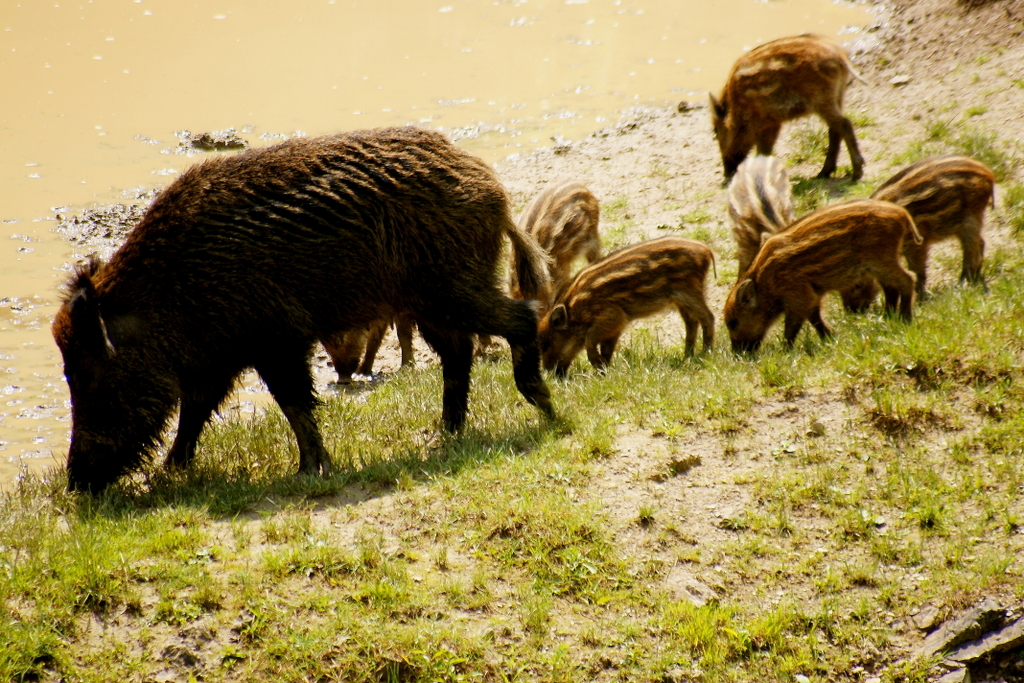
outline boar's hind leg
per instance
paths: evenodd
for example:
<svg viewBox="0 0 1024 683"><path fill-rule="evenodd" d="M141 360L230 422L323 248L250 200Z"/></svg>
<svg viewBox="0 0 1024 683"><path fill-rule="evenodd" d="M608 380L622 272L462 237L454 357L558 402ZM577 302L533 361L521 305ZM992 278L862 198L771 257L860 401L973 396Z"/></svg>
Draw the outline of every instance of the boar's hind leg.
<svg viewBox="0 0 1024 683"><path fill-rule="evenodd" d="M983 284L982 270L985 243L981 233L980 218L973 216L964 218L965 223L959 235L963 253L963 264L960 280L979 284Z"/></svg>
<svg viewBox="0 0 1024 683"><path fill-rule="evenodd" d="M850 157L852 170L851 180L856 181L862 177L864 160L859 150L852 123L847 117L843 116L839 109L822 115L829 128L829 144L824 166L817 177L822 178L829 178L836 169L841 142L845 142Z"/></svg>
<svg viewBox="0 0 1024 683"><path fill-rule="evenodd" d="M331 459L324 446L313 412L318 402L314 392L314 385L306 351L292 347L287 349L275 349L255 363L254 367L267 386L271 394L279 405L295 434L299 450L299 474L330 475L332 468Z"/></svg>
<svg viewBox="0 0 1024 683"><path fill-rule="evenodd" d="M451 331L442 331L421 323L420 332L424 339L438 355L441 361L443 377L442 424L446 431L455 432L461 429L465 422L468 409L468 399L473 351L473 340L470 335Z"/></svg>
<svg viewBox="0 0 1024 683"><path fill-rule="evenodd" d="M169 451L165 465L170 468L181 468L187 466L194 457L199 436L212 414L228 394L233 383L233 376L220 376L212 381L209 377L202 387L183 387L178 429L174 443Z"/></svg>
<svg viewBox="0 0 1024 683"><path fill-rule="evenodd" d="M922 300L927 298L926 287L926 275L929 246L927 242L920 244L915 244L910 239L904 242L903 254L906 257L908 269L915 274L916 278L915 288L918 298Z"/></svg>
<svg viewBox="0 0 1024 683"><path fill-rule="evenodd" d="M687 296L676 301L676 307L684 323L686 332L685 351L686 356L693 356L696 344L696 335L698 324L702 330L702 351L706 353L711 351L713 346L715 321L714 315L708 307L703 296Z"/></svg>
<svg viewBox="0 0 1024 683"><path fill-rule="evenodd" d="M896 263L886 273L877 273L876 277L881 285L885 294L887 314L895 311L898 302L900 317L909 322L912 318L912 308L915 285L913 276Z"/></svg>

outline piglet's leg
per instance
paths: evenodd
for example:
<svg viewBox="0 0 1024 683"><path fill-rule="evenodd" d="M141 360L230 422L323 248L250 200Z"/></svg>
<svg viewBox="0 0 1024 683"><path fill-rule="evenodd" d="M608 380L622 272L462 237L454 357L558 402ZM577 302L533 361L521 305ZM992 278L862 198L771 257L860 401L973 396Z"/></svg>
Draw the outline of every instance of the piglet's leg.
<svg viewBox="0 0 1024 683"><path fill-rule="evenodd" d="M371 376L374 363L381 344L389 326L386 321L377 321L369 326L368 333L366 337L366 345L363 361L359 367L358 374L365 376Z"/></svg>
<svg viewBox="0 0 1024 683"><path fill-rule="evenodd" d="M813 310L808 319L811 324L819 334L820 338L824 340L832 337L832 332L822 319L821 314L820 305Z"/></svg>
<svg viewBox="0 0 1024 683"><path fill-rule="evenodd" d="M966 216L959 236L963 253L963 265L960 280L983 285L982 269L985 243L981 233L981 219L976 216Z"/></svg>

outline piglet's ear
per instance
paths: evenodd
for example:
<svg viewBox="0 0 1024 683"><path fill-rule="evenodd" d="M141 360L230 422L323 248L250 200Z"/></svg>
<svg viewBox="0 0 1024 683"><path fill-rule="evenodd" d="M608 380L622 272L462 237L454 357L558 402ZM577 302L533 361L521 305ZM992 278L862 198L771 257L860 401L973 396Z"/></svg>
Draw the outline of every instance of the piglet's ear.
<svg viewBox="0 0 1024 683"><path fill-rule="evenodd" d="M716 120L724 118L727 112L726 106L724 102L718 100L713 93L709 93L709 98L711 107L711 111L713 119Z"/></svg>
<svg viewBox="0 0 1024 683"><path fill-rule="evenodd" d="M757 305L757 296L755 283L752 279L748 278L739 284L737 291L737 300L740 305L752 307Z"/></svg>
<svg viewBox="0 0 1024 683"><path fill-rule="evenodd" d="M562 330L566 329L568 325L568 316L566 306L563 304L557 304L551 311L549 317L549 324L553 329Z"/></svg>

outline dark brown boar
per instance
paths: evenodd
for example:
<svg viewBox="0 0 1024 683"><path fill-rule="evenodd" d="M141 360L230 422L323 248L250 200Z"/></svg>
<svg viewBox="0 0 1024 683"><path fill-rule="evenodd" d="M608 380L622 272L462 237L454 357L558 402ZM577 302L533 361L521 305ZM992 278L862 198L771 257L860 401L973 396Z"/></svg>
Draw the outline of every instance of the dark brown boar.
<svg viewBox="0 0 1024 683"><path fill-rule="evenodd" d="M726 302L724 316L734 351L746 352L758 349L770 325L784 314L784 340L791 347L804 322L808 319L823 339L832 335L821 316L820 305L825 293L855 286L869 276L882 284L888 310L899 308L900 316L909 321L912 317L914 278L900 265L900 252L905 236L921 241L911 217L903 208L888 202L861 198L822 208L800 219L786 230L766 240L747 272L734 286Z"/></svg>
<svg viewBox="0 0 1024 683"><path fill-rule="evenodd" d="M742 277L751 264L765 239L785 229L793 220L793 200L792 191L785 168L776 157L759 155L744 159L728 187L728 209L737 246L738 276Z"/></svg>
<svg viewBox="0 0 1024 683"><path fill-rule="evenodd" d="M401 368L415 366L413 343L414 322L410 314L397 314L393 320L378 320L365 327L335 333L320 340L331 359L340 383L346 384L351 383L354 374L365 376L371 376L377 353L389 328L394 326L401 350Z"/></svg>
<svg viewBox="0 0 1024 683"><path fill-rule="evenodd" d="M519 229L533 236L550 257L549 272L553 284L552 292L562 288L572 277L571 268L574 261L582 255L591 264L600 257L601 243L598 231L600 209L598 200L584 185L576 181L569 180L554 183L535 196L518 220ZM524 298L519 288L513 271L511 279L511 290L514 298Z"/></svg>
<svg viewBox="0 0 1024 683"><path fill-rule="evenodd" d="M299 444L299 473L328 475L332 466L312 411L317 403L309 363L313 343L337 331L355 329L404 312L412 316L425 340L440 355L444 379L442 424L447 430L459 430L466 418L474 333L505 336L511 346L516 384L528 401L552 415L549 392L540 375L535 303L514 300L500 293L498 268L505 235L513 242L513 262L525 291L540 300L548 297L543 251L512 221L507 194L491 168L435 132L408 127L355 132L317 138L296 138L274 146L208 160L187 170L159 196L108 263L93 259L75 272L53 325L72 399L72 429L68 463L68 488L96 492L137 467L152 454L176 404L181 403L177 435L168 455L168 465L184 466L192 460L200 432L245 367L256 369L288 420Z"/></svg>
<svg viewBox="0 0 1024 683"><path fill-rule="evenodd" d="M733 233L737 243L738 277L742 278L766 239L788 228L793 222L793 205L792 190L784 167L775 157L758 155L744 160L729 185L729 213L733 223ZM851 312L862 313L868 309L878 291L878 285L871 277L839 291L845 308Z"/></svg>
<svg viewBox="0 0 1024 683"><path fill-rule="evenodd" d="M978 283L982 281L982 268L984 256L984 242L982 230L986 207L993 202L995 181L992 171L982 163L969 157L952 154L927 158L905 168L884 183L872 194L872 198L892 202L904 207L911 215L923 239L922 244L906 241L902 249L910 270L916 274L916 291L918 297L925 297L927 259L931 245L955 236L960 242L963 254L961 280Z"/></svg>
<svg viewBox="0 0 1024 683"><path fill-rule="evenodd" d="M705 302L704 283L708 268L713 264L713 253L705 244L677 237L665 237L622 248L584 268L557 296L552 307L540 320L539 335L543 366L563 376L581 349L585 347L591 364L600 370L609 363L621 334L633 320L651 316L673 307L680 313L686 328L686 355L693 355L698 324L703 330L703 351L712 349L715 318Z"/></svg>
<svg viewBox="0 0 1024 683"><path fill-rule="evenodd" d="M829 127L829 144L824 165L818 177L830 177L835 170L841 143L845 142L851 160L853 181L859 179L863 172L863 158L859 151L852 123L843 114L843 97L851 77L860 78L852 68L847 52L843 48L820 36L806 34L773 41L752 49L735 63L719 99L710 94L713 127L721 150L726 178L731 178L752 147L756 146L759 154L770 155L784 122L813 113L822 118Z"/></svg>

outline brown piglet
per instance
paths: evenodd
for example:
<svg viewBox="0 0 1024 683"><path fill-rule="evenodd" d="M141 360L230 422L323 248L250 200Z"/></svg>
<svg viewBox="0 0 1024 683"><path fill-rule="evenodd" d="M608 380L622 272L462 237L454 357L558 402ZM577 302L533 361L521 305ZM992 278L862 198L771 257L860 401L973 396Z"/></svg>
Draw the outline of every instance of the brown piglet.
<svg viewBox="0 0 1024 683"><path fill-rule="evenodd" d="M601 243L598 231L600 208L597 198L581 183L571 180L554 183L535 196L519 218L518 222L520 230L531 235L550 256L549 269L554 291L561 287L572 278L571 268L574 261L582 255L590 264L601 257ZM511 291L514 298L523 299L514 271L511 275Z"/></svg>
<svg viewBox="0 0 1024 683"><path fill-rule="evenodd" d="M983 224L986 207L994 202L994 177L992 171L982 163L969 157L953 154L927 158L908 166L884 183L873 194L871 198L893 202L905 208L910 213L923 239L922 243L905 242L903 249L909 269L917 275L916 289L918 298L925 296L927 258L930 245L955 236L960 241L963 254L961 281L981 282L984 253Z"/></svg>
<svg viewBox="0 0 1024 683"><path fill-rule="evenodd" d="M620 336L632 321L651 316L673 307L680 313L686 328L686 355L693 355L698 325L703 329L703 351L711 350L714 333L714 317L705 300L705 280L708 269L714 262L713 252L702 243L677 237L665 237L621 248L580 271L568 286L559 291L550 310L541 318L538 331L543 366L562 377L582 348L586 348L591 365L603 369L610 361Z"/></svg>
<svg viewBox="0 0 1024 683"><path fill-rule="evenodd" d="M320 340L331 359L340 384L350 384L354 375L371 376L378 351L388 330L392 325L395 327L401 351L401 367L411 367L415 365L414 353L412 343L415 324L411 316L405 313L396 315L390 320L385 318L373 322L366 326L327 335Z"/></svg>
<svg viewBox="0 0 1024 683"><path fill-rule="evenodd" d="M793 200L792 191L785 168L776 157L758 155L745 159L728 186L728 210L732 223L732 230L737 246L738 277L742 277L754 259L765 239L785 229L793 220Z"/></svg>
<svg viewBox="0 0 1024 683"><path fill-rule="evenodd" d="M784 314L784 338L787 346L792 346L804 322L809 320L822 338L831 337L831 332L821 317L820 305L825 293L851 288L870 276L880 283L885 293L887 310L898 309L902 319L911 320L915 278L900 265L900 253L905 237L922 242L912 219L905 209L889 202L860 198L825 207L799 220L783 232L767 239L747 272L734 286L726 302L724 316L734 352L756 351L774 320Z"/></svg>
<svg viewBox="0 0 1024 683"><path fill-rule="evenodd" d="M805 34L772 41L750 50L735 63L720 97L710 96L712 121L722 156L726 178L730 179L753 146L762 156L771 154L783 123L813 113L822 118L829 127L829 144L825 162L818 177L830 177L835 170L841 143L845 142L852 165L852 180L862 177L864 160L859 151L852 123L843 114L843 97L851 77L860 78L853 69L845 49L820 36Z"/></svg>
<svg viewBox="0 0 1024 683"><path fill-rule="evenodd" d="M776 157L758 155L744 160L728 187L729 212L733 225L733 233L737 244L738 278L742 277L753 261L765 240L773 235L781 232L793 224L793 197L786 170ZM868 309L878 292L878 285L873 278L867 277L862 281L841 290L840 294L845 308L851 312L862 313Z"/></svg>

